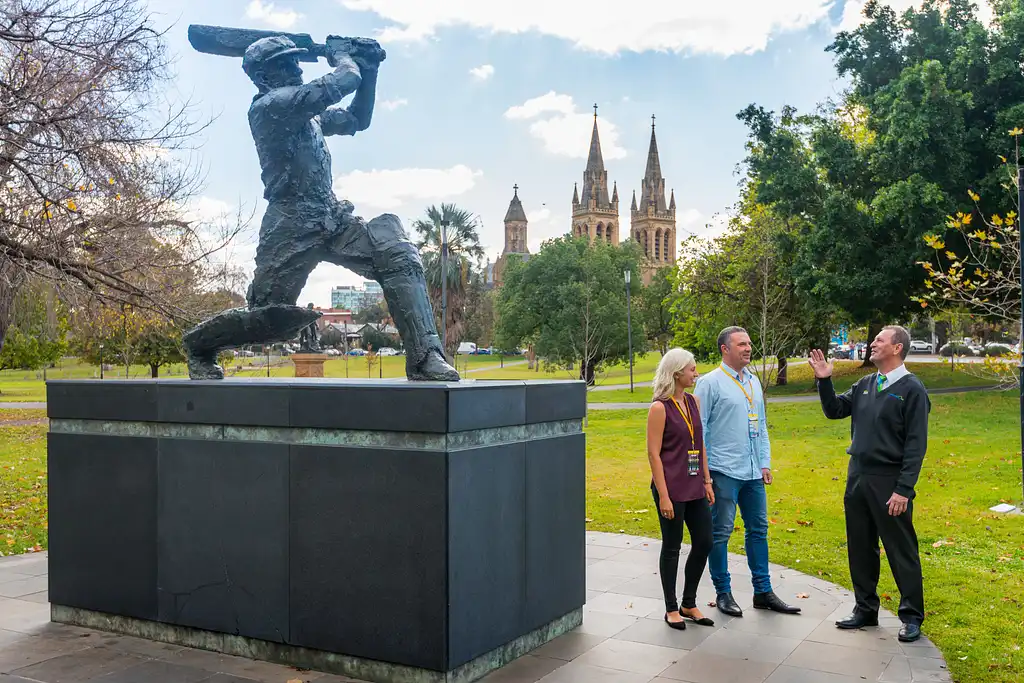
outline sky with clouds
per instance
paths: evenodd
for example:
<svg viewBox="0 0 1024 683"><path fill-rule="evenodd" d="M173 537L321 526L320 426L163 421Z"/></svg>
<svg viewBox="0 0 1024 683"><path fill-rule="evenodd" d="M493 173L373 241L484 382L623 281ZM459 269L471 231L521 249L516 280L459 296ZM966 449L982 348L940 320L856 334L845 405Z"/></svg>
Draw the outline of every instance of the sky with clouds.
<svg viewBox="0 0 1024 683"><path fill-rule="evenodd" d="M267 29L309 34L320 43L328 34L376 37L389 53L379 75L377 105L370 129L354 137L330 137L336 193L367 219L384 212L398 214L407 228L431 203L454 202L480 216L483 246L493 261L503 248L503 219L515 183L528 215L530 250L568 231L573 184L582 180L596 102L608 179L619 184L622 226L628 226L629 201L643 176L652 115L656 116L662 171L677 198L679 232L713 232L738 195L737 165L744 157L745 130L735 114L752 102L774 110L788 104L806 111L825 98L840 96L844 87L825 48L838 30L857 26L865 0L718 0L712 3L647 0L639 5L607 0L218 0L148 0L176 58L173 97L190 99L197 118L213 118L194 154L208 181L195 210L205 215L242 212L253 217L250 230L224 255L251 270L259 223L264 209L258 164L245 115L255 91L236 58L199 54L186 41L189 23ZM361 279L340 267L323 264L312 273L299 301L328 306L332 285L358 283ZM307 79L328 72L328 65L302 63ZM916 3L911 0L889 0L898 11Z"/></svg>

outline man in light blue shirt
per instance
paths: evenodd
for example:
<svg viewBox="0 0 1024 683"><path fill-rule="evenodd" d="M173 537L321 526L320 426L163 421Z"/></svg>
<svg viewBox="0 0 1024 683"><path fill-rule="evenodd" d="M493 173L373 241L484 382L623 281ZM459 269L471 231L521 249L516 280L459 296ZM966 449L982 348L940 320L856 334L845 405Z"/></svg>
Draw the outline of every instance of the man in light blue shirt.
<svg viewBox="0 0 1024 683"><path fill-rule="evenodd" d="M767 504L765 486L772 483L770 443L767 431L765 399L759 381L747 368L750 362L752 346L748 333L740 327L728 327L719 334L718 342L723 364L698 380L694 392L699 401L707 459L715 495L715 502L712 506L713 546L709 559L709 568L717 593L716 603L719 610L731 616L742 617L742 610L732 596L730 574L728 570L728 542L734 527L736 508L740 509L745 529L745 549L754 590L753 607L791 614L800 613L800 608L787 605L773 591L769 572Z"/></svg>

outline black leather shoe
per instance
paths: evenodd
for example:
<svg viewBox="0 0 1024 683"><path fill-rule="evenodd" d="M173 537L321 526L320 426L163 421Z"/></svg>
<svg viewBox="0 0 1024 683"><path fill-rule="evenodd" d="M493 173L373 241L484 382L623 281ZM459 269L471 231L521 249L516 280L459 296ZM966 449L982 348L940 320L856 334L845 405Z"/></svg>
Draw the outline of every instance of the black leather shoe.
<svg viewBox="0 0 1024 683"><path fill-rule="evenodd" d="M877 614L873 614L856 611L844 619L835 622L836 626L841 629L853 630L865 627L878 626L878 620Z"/></svg>
<svg viewBox="0 0 1024 683"><path fill-rule="evenodd" d="M753 606L757 609L764 609L786 614L799 614L802 608L791 606L785 603L773 592L762 593L755 594L753 598Z"/></svg>
<svg viewBox="0 0 1024 683"><path fill-rule="evenodd" d="M686 630L686 625L684 621L675 622L669 621L668 614L666 614L664 618L666 623L671 628L678 630Z"/></svg>
<svg viewBox="0 0 1024 683"><path fill-rule="evenodd" d="M717 595L716 599L716 603L718 610L730 616L738 617L742 617L743 614L741 609L734 599L731 593L722 593Z"/></svg>
<svg viewBox="0 0 1024 683"><path fill-rule="evenodd" d="M902 642L913 642L918 640L921 636L920 626L918 624L910 623L905 623L901 628L898 634L898 640Z"/></svg>

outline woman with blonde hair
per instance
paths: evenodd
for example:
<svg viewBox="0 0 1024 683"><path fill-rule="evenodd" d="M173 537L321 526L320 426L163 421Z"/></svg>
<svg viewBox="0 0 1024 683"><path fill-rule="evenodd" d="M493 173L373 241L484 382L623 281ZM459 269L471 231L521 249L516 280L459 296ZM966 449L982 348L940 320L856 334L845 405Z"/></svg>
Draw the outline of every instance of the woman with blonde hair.
<svg viewBox="0 0 1024 683"><path fill-rule="evenodd" d="M673 348L666 353L658 365L653 382L654 399L649 410L646 435L648 456L652 474L651 489L658 512L663 541L659 566L666 608L665 621L670 627L681 630L686 629L685 618L698 624L710 626L715 622L703 616L696 603L696 591L713 544L711 508L714 494L704 446L699 401L685 390L695 385L698 374L693 354L681 348ZM691 547L684 569L684 587L681 609L676 597L676 583L684 523L689 532Z"/></svg>

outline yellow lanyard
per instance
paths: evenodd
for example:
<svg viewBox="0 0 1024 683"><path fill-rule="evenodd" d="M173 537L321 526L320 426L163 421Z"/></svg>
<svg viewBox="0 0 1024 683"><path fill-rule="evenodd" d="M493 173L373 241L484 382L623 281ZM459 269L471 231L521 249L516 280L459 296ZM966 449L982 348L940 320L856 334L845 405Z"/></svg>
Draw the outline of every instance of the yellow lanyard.
<svg viewBox="0 0 1024 683"><path fill-rule="evenodd" d="M748 393L743 384L738 381L733 375L723 368L723 372L738 386L742 389L741 390L746 398L750 407L750 411L753 412L754 410L754 402L752 397Z"/></svg>
<svg viewBox="0 0 1024 683"><path fill-rule="evenodd" d="M672 396L672 401L676 406L684 420L688 428L691 439L691 448L695 448L694 439L694 429L692 419L688 416L689 408L689 405L685 413L676 399ZM684 396L684 401L686 400Z"/></svg>

